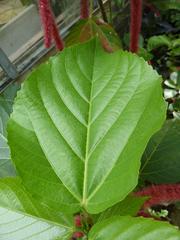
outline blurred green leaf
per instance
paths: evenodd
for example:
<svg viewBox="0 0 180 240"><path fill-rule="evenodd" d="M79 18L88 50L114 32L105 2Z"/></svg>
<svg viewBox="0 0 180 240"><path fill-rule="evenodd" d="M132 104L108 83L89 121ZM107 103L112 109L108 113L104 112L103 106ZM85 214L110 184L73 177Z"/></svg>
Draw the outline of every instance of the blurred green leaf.
<svg viewBox="0 0 180 240"><path fill-rule="evenodd" d="M180 120L167 120L162 129L152 137L143 155L142 162L141 172L140 177L144 180L150 181L150 182L159 184L164 183L175 183L180 182L180 160L179 162L180 156Z"/></svg>
<svg viewBox="0 0 180 240"><path fill-rule="evenodd" d="M115 216L126 216L124 215L136 216L138 212L141 208L143 204L147 199L147 197L138 197L131 195L129 195L122 201L114 205L113 207L109 208L100 214L99 214L94 217L95 221L95 222L99 222L108 218Z"/></svg>
<svg viewBox="0 0 180 240"><path fill-rule="evenodd" d="M79 20L71 30L69 34L66 38L65 40L66 46L69 46L78 43L83 43L96 36L100 39L102 46L108 51L114 51L122 47L118 36L114 29L108 24L104 22L101 20L95 18L93 19L83 20Z"/></svg>
<svg viewBox="0 0 180 240"><path fill-rule="evenodd" d="M0 95L0 178L8 176L12 176L16 175L15 170L10 158L10 152L9 147L7 143L7 138L6 140L7 134L6 129L9 116L12 111L12 107L17 91L20 87L20 84L15 83L11 85Z"/></svg>
<svg viewBox="0 0 180 240"><path fill-rule="evenodd" d="M151 60L153 57L154 56L150 53L144 48L139 48L138 52L138 56L142 57L147 61Z"/></svg>
<svg viewBox="0 0 180 240"><path fill-rule="evenodd" d="M165 35L161 35L157 36L153 36L148 39L147 48L148 51L150 51L154 49L158 48L162 46L167 46L168 48L171 47L171 39Z"/></svg>
<svg viewBox="0 0 180 240"><path fill-rule="evenodd" d="M149 0L149 2L153 3L155 6L161 10L167 11L165 10L173 9L180 10L180 1L178 0Z"/></svg>
<svg viewBox="0 0 180 240"><path fill-rule="evenodd" d="M14 165L13 167L10 157L10 153L9 146L8 146L6 138L1 134L0 135L0 178L9 176L13 176L17 175L15 173Z"/></svg>

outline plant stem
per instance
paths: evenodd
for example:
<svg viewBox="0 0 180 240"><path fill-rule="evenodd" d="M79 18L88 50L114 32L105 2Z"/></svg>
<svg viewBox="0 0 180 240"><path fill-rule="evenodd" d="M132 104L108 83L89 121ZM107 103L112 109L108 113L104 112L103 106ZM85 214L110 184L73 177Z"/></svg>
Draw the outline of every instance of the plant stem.
<svg viewBox="0 0 180 240"><path fill-rule="evenodd" d="M93 0L90 0L90 18L92 18L93 12Z"/></svg>
<svg viewBox="0 0 180 240"><path fill-rule="evenodd" d="M112 17L112 1L110 0L108 1L109 9L109 21L112 25L113 22Z"/></svg>
<svg viewBox="0 0 180 240"><path fill-rule="evenodd" d="M102 0L98 0L98 3L101 11L102 17L105 22L108 22L108 20L105 9L103 3L103 1Z"/></svg>

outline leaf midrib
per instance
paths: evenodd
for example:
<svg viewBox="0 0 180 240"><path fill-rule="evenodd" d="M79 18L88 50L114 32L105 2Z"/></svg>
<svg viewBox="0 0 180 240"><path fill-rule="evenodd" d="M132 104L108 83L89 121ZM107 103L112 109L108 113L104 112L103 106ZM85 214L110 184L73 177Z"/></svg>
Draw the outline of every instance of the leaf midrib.
<svg viewBox="0 0 180 240"><path fill-rule="evenodd" d="M86 138L85 155L85 161L84 170L83 187L83 194L82 203L82 207L86 208L87 202L87 187L88 169L89 152L90 138L90 132L91 120L92 108L93 90L93 80L94 72L95 60L96 52L97 40L95 43L94 51L94 55L92 71L91 84L89 102L88 120L87 123L87 134Z"/></svg>

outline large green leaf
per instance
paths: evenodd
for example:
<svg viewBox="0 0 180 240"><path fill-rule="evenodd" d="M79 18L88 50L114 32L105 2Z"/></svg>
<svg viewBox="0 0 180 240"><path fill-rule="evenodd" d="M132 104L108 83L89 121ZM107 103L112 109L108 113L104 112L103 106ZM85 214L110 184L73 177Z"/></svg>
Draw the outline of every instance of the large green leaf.
<svg viewBox="0 0 180 240"><path fill-rule="evenodd" d="M82 207L91 213L97 213L104 210L125 198L137 184L141 156L151 135L160 128L165 118L166 107L162 95L160 76L142 59L137 56L127 52L119 51L110 54L104 51L97 39L93 39L92 41L65 49L62 53L50 59L50 61L42 65L30 75L18 95L12 116L8 126L8 138L11 149L12 158L25 185L31 193L45 203L55 208L76 212Z"/></svg>
<svg viewBox="0 0 180 240"><path fill-rule="evenodd" d="M163 240L161 239L168 240L179 240L180 238L180 232L174 227L167 223L162 222L144 218L135 218L127 216L123 217L116 217L108 219L102 222L95 225L92 229L89 234L88 240L131 240L129 239L138 240Z"/></svg>
<svg viewBox="0 0 180 240"><path fill-rule="evenodd" d="M51 209L38 203L30 196L22 185L19 179L12 178L10 179L6 179L0 180L0 239L5 240L21 240L25 239L38 240L54 240L63 239L69 240L73 232L72 217L58 213L54 213Z"/></svg>
<svg viewBox="0 0 180 240"><path fill-rule="evenodd" d="M141 177L143 180L147 180L153 183L176 183L180 182L180 125L180 120L179 119L175 120L170 120L166 121L166 122L161 130L153 136L148 145L143 155L142 162L141 173Z"/></svg>

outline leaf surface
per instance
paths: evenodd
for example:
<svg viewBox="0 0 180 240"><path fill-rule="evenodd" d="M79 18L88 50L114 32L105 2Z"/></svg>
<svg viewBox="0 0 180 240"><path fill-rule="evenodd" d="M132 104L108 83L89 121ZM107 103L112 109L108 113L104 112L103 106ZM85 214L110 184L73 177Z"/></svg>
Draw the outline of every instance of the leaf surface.
<svg viewBox="0 0 180 240"><path fill-rule="evenodd" d="M158 36L153 36L148 39L147 47L148 51L152 51L154 49L158 48L162 46L166 46L170 48L172 44L171 40L168 36L164 35L160 35Z"/></svg>
<svg viewBox="0 0 180 240"><path fill-rule="evenodd" d="M106 51L111 52L121 48L121 44L118 35L113 28L113 27L99 19L94 18L92 19L85 19L87 20L82 19L77 22L72 28L69 34L66 38L65 40L66 44L66 46L70 46L77 43L82 43L87 41L91 39L96 36L97 37L98 37L102 45Z"/></svg>
<svg viewBox="0 0 180 240"><path fill-rule="evenodd" d="M15 171L15 170L12 164L10 156L10 150L8 145L7 142L6 138L1 134L0 135L0 178L10 176L14 176L16 174Z"/></svg>
<svg viewBox="0 0 180 240"><path fill-rule="evenodd" d="M108 219L102 222L95 225L94 226L90 231L88 239L91 240L131 240L129 239L138 240L163 240L161 239L170 240L179 240L180 238L180 232L174 227L167 223L162 222L149 219L136 217L136 218L125 216L123 217L116 217Z"/></svg>
<svg viewBox="0 0 180 240"><path fill-rule="evenodd" d="M14 98L19 87L19 85L17 84L13 84L4 91L0 96L0 178L3 177L12 176L16 175L14 167L11 162L9 146L8 147L6 136L7 138L7 131L6 131L8 119L9 119L9 116L12 111L12 107Z"/></svg>
<svg viewBox="0 0 180 240"><path fill-rule="evenodd" d="M150 182L159 184L161 183L165 184L166 183L176 183L180 182L180 175L179 171L180 167L180 152L179 148L180 144L180 120L179 119L175 120L167 120L162 129L152 137L143 155L142 161L141 174L141 179L150 181Z"/></svg>
<svg viewBox="0 0 180 240"><path fill-rule="evenodd" d="M0 180L0 239L5 240L9 240L13 239L18 240L25 240L29 239L34 240L56 240L61 239L68 240L72 234L73 230L72 223L72 217L58 213L53 211L47 207L39 204L30 196L22 185L19 179L11 178L7 179Z"/></svg>
<svg viewBox="0 0 180 240"><path fill-rule="evenodd" d="M61 207L65 210L76 212L82 207L91 213L97 213L102 211L125 198L137 184L141 156L151 135L160 128L165 118L166 107L162 95L161 85L159 76L144 60L133 54L121 51L117 51L110 54L104 51L97 39L93 39L89 42L68 48L58 55L50 59L50 61L42 65L30 75L18 95L12 116L8 126L8 139L11 149L12 158L25 185L32 194L45 203L57 209Z"/></svg>
<svg viewBox="0 0 180 240"><path fill-rule="evenodd" d="M128 215L132 216L136 216L139 210L140 210L144 203L148 198L149 197L138 197L131 195L129 195L122 201L107 209L103 212L97 215L93 216L94 223L95 222L99 222L108 218L115 216L124 216Z"/></svg>

